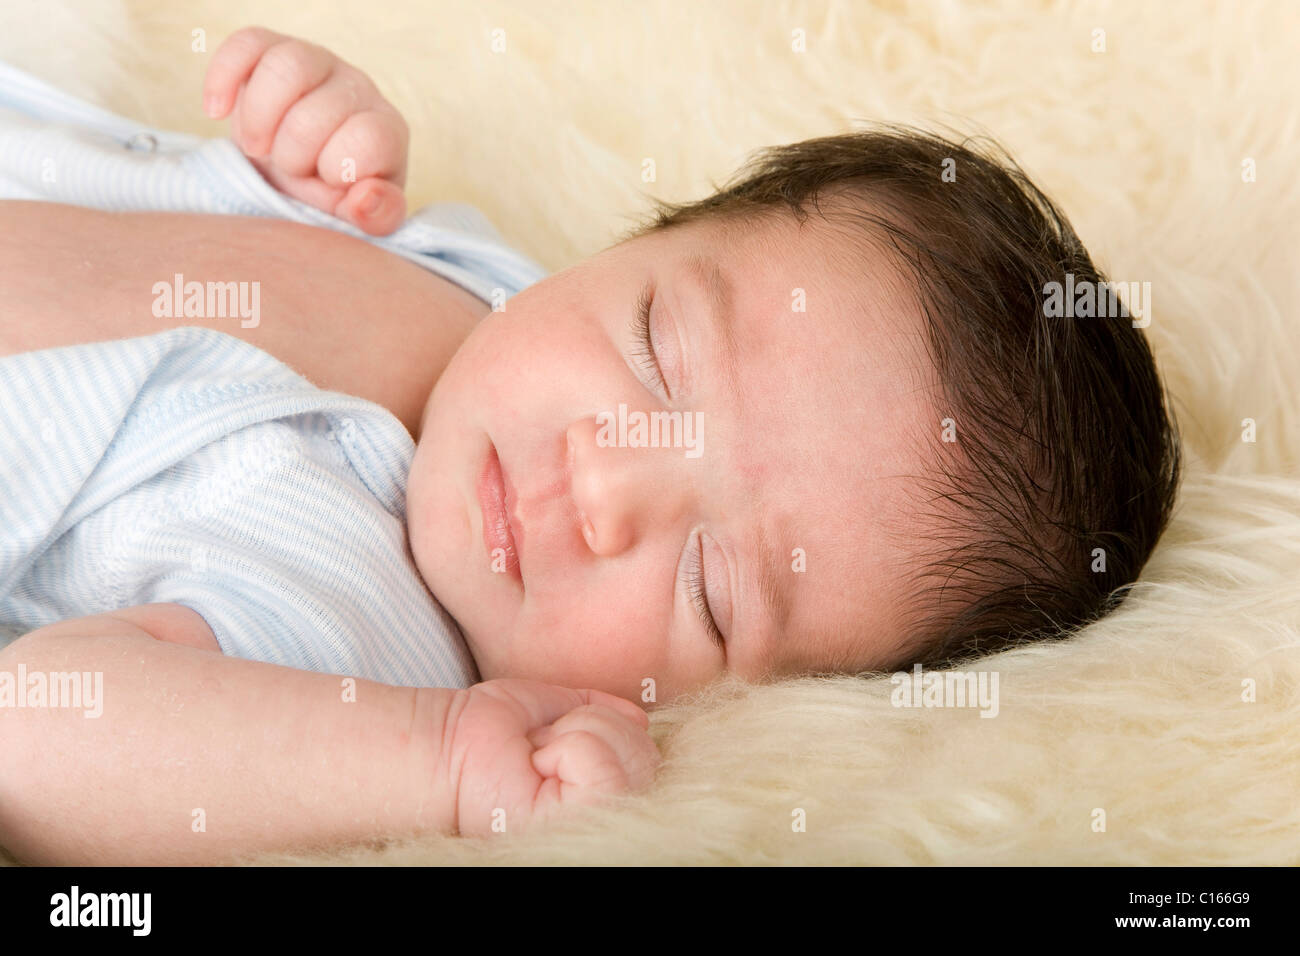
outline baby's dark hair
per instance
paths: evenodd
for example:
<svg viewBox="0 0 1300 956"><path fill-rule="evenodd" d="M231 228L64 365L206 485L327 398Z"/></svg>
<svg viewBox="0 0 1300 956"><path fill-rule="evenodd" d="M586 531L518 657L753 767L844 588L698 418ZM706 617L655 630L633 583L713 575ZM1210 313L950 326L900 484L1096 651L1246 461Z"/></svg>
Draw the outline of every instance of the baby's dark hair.
<svg viewBox="0 0 1300 956"><path fill-rule="evenodd" d="M634 235L706 220L740 224L788 211L803 224L810 204L825 217L822 200L856 226L855 234L888 250L912 282L925 319L926 343L941 385L934 432L918 438L917 447L929 469L917 478L929 530L907 529L898 536L930 544L917 561L905 607L910 626L892 668L918 663L940 666L1032 641L1062 638L1121 604L1170 520L1181 476L1180 440L1146 338L1130 317L1055 318L1045 306L1048 283L1102 284L1104 279L1065 217L995 142L965 139L960 144L909 126L880 126L763 149L725 186L706 199L682 205L654 200L655 210ZM942 442L944 418L957 441Z"/></svg>

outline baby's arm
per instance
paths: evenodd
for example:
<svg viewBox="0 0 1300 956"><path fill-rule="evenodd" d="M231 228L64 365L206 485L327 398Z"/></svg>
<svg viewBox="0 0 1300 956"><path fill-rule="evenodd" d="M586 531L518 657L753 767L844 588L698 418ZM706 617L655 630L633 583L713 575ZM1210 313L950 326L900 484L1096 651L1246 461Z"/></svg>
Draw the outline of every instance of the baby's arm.
<svg viewBox="0 0 1300 956"><path fill-rule="evenodd" d="M64 707L0 709L0 843L23 861L47 864L184 864L220 861L261 850L353 842L451 826L450 795L439 790L433 751L422 746L421 725L437 726L451 696L357 680L355 703L344 703L342 678L229 657L200 648L205 635L173 618L168 640L160 640L137 624L108 614L62 622L28 634L0 651L0 673L92 672L102 674L102 715L94 718Z"/></svg>
<svg viewBox="0 0 1300 956"><path fill-rule="evenodd" d="M62 707L0 708L0 843L22 861L51 864L184 864L222 862L264 851L329 847L432 832L487 833L499 820L513 833L565 803L584 803L649 782L657 757L644 714L634 704L592 691L576 691L523 681L491 681L467 690L394 687L356 679L355 702L347 702L344 678L220 655L201 616L178 605L150 605L61 623L27 634L0 651L0 673L102 673L102 716Z"/></svg>

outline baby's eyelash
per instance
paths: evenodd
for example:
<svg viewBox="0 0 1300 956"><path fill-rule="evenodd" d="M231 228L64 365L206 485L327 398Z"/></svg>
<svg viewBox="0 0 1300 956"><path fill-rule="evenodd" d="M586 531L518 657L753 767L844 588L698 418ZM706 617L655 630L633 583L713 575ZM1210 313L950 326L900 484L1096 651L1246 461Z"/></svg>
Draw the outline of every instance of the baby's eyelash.
<svg viewBox="0 0 1300 956"><path fill-rule="evenodd" d="M667 396L669 391L654 350L650 327L650 312L653 299L651 286L647 284L643 289L638 299L632 325L634 336L633 352L636 357L638 365L654 377L655 381Z"/></svg>
<svg viewBox="0 0 1300 956"><path fill-rule="evenodd" d="M725 648L725 641L717 625L708 602L703 566L702 553L703 542L701 538L696 548L691 549L688 555L688 568L687 572L688 590L693 605L708 631L710 638L720 647Z"/></svg>

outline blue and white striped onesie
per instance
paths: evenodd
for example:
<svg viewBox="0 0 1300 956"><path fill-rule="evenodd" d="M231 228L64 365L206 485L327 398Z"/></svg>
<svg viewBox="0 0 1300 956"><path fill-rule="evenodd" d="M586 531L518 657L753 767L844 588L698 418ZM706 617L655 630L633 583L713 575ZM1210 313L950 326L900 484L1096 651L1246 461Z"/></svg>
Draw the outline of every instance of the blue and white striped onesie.
<svg viewBox="0 0 1300 956"><path fill-rule="evenodd" d="M263 350L213 328L182 327L147 336L0 357L0 645L55 621L146 603L171 602L191 607L207 620L225 654L400 685L464 687L479 677L456 623L426 589L411 559L405 525L405 488L415 444L391 412L367 400L319 389ZM144 127L76 99L0 62L0 198L45 199L109 209L146 209L275 216L348 232L400 255L460 285L486 302L499 301L546 276L543 267L510 248L483 215L466 204L444 203L421 210L395 233L379 240L274 190L228 140L207 140Z"/></svg>

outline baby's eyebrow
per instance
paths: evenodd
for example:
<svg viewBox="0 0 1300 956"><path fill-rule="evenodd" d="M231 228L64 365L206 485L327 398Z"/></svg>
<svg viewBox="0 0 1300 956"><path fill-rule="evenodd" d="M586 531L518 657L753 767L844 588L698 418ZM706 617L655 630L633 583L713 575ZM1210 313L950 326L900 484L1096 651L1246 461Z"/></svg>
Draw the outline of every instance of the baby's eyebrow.
<svg viewBox="0 0 1300 956"><path fill-rule="evenodd" d="M739 383L739 371L736 360L737 348L735 333L735 286L716 260L704 254L693 254L685 260L686 272L702 285L709 307L711 327L719 331L722 346L719 350L723 361L723 369L729 393L735 394Z"/></svg>

